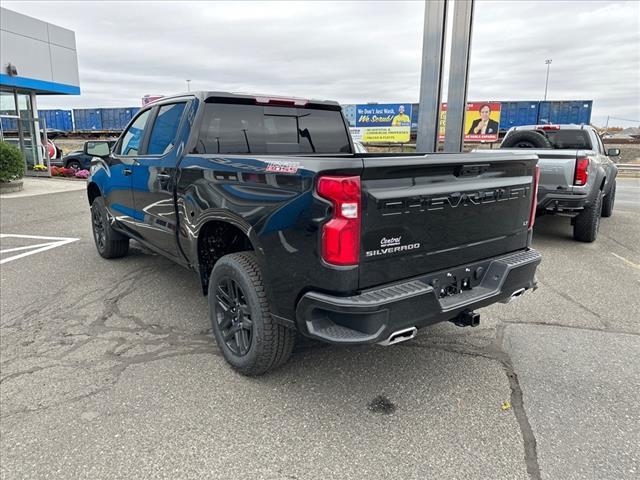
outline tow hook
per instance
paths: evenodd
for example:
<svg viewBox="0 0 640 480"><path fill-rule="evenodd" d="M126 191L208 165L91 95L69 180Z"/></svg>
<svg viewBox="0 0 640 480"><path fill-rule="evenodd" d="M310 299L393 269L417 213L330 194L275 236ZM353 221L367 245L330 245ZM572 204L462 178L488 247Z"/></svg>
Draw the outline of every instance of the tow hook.
<svg viewBox="0 0 640 480"><path fill-rule="evenodd" d="M454 319L452 321L456 326L463 327L471 326L472 327L477 327L480 322L480 314L474 312L470 310L464 310Z"/></svg>

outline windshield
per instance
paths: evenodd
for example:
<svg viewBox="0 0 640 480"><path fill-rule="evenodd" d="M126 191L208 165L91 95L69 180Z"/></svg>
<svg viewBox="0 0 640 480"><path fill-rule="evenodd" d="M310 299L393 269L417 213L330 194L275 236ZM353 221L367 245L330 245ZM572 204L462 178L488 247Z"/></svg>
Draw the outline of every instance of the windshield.
<svg viewBox="0 0 640 480"><path fill-rule="evenodd" d="M305 108L279 107L241 104L205 103L204 116L196 149L197 153L215 153L238 154L246 153L263 154L289 154L318 153L322 154L351 153L351 149L347 131L340 111Z"/></svg>
<svg viewBox="0 0 640 480"><path fill-rule="evenodd" d="M587 132L583 130L551 130L545 132L554 149L570 149L591 150L592 148L589 137Z"/></svg>

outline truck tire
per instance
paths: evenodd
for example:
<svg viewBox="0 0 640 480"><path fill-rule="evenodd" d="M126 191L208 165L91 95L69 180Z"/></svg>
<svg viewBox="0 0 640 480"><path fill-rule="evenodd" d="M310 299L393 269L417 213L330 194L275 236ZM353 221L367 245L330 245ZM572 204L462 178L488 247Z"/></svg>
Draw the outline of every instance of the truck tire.
<svg viewBox="0 0 640 480"><path fill-rule="evenodd" d="M110 259L123 257L127 255L129 248L129 238L121 234L113 229L109 221L103 197L99 196L93 200L91 206L92 228L94 239L98 252L103 258Z"/></svg>
<svg viewBox="0 0 640 480"><path fill-rule="evenodd" d="M289 359L295 342L296 332L275 322L272 317L260 268L253 252L240 252L224 256L217 261L211 273L208 290L209 315L214 336L225 359L231 366L242 374L250 376L261 375L282 365Z"/></svg>
<svg viewBox="0 0 640 480"><path fill-rule="evenodd" d="M545 149L552 148L551 143L545 135L536 131L517 131L508 135L499 148L526 148Z"/></svg>
<svg viewBox="0 0 640 480"><path fill-rule="evenodd" d="M573 235L575 240L583 242L592 242L596 240L598 232L602 207L602 195L599 191L595 201L592 205L587 207L575 218Z"/></svg>
<svg viewBox="0 0 640 480"><path fill-rule="evenodd" d="M615 200L616 188L616 184L615 180L610 189L609 194L605 196L603 200L602 211L602 217L612 217Z"/></svg>

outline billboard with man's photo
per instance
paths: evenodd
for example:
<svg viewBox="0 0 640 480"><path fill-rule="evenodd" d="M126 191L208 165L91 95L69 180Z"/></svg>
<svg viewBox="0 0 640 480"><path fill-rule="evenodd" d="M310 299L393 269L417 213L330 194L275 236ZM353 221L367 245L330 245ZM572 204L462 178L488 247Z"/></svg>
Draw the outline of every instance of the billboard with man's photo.
<svg viewBox="0 0 640 480"><path fill-rule="evenodd" d="M412 106L409 102L405 104L378 104L356 105L355 128L350 129L355 139L367 143L408 143L410 139Z"/></svg>
<svg viewBox="0 0 640 480"><path fill-rule="evenodd" d="M464 142L484 141L493 142L498 141L500 120L501 106L500 102L468 102L466 108L464 134ZM441 105L439 133L440 140L443 140L445 135L447 104L445 103Z"/></svg>

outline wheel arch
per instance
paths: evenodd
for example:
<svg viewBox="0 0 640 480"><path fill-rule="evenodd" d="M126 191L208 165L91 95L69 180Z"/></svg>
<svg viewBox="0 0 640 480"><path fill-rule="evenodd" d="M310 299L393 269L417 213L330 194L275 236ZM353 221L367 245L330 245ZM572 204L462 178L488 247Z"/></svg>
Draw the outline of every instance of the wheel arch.
<svg viewBox="0 0 640 480"><path fill-rule="evenodd" d="M197 266L203 294L207 295L210 274L217 261L225 255L245 251L254 251L259 262L262 263L261 250L257 245L257 240L253 234L251 227L228 219L207 219L200 227L196 237L194 257L197 261Z"/></svg>
<svg viewBox="0 0 640 480"><path fill-rule="evenodd" d="M95 182L89 182L87 186L87 194L89 205L91 205L92 204L94 199L100 196L102 196L102 192L101 192L99 187L98 186Z"/></svg>

